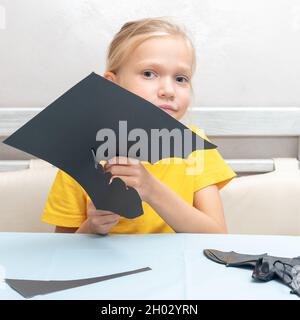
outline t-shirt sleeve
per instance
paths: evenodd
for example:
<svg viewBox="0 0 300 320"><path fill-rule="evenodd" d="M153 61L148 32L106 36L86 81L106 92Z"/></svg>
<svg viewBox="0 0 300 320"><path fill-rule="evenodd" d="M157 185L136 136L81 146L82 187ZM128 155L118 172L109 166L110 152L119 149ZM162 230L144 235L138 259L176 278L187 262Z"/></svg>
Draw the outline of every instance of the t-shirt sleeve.
<svg viewBox="0 0 300 320"><path fill-rule="evenodd" d="M220 190L236 176L234 172L230 167L224 160L220 154L217 150L213 149L214 150L204 150L204 164L202 172L194 175L194 192L195 192L207 186L216 184L219 190Z"/></svg>
<svg viewBox="0 0 300 320"><path fill-rule="evenodd" d="M87 198L85 192L81 186L70 176L63 171L59 169L58 171L51 188L46 202L44 211L43 211L41 220L47 223L59 226L68 227L79 227L86 218L86 206Z"/></svg>
<svg viewBox="0 0 300 320"><path fill-rule="evenodd" d="M193 152L191 156L194 158L193 173L193 178L194 192L195 192L207 186L216 184L219 190L223 188L227 184L237 175L225 161L217 149L209 149L207 150L198 150ZM190 126L192 130L206 140L210 141L207 137L201 130L194 126Z"/></svg>

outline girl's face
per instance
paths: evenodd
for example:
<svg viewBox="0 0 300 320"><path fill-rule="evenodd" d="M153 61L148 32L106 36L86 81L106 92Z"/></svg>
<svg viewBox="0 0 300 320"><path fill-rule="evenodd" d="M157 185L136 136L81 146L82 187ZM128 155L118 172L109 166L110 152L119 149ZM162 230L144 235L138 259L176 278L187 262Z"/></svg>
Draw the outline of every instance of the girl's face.
<svg viewBox="0 0 300 320"><path fill-rule="evenodd" d="M115 82L124 88L142 97L171 115L178 120L184 115L190 102L191 92L192 62L192 52L185 40L177 36L166 36L152 38L145 41L141 44L131 53L126 62L119 70L117 74L110 72L105 72L104 77Z"/></svg>

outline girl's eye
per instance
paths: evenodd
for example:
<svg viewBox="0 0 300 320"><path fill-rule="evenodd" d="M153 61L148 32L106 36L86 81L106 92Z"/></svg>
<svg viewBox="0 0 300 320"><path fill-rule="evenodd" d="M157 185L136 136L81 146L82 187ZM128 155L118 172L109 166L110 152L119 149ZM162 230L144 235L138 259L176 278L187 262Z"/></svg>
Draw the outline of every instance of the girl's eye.
<svg viewBox="0 0 300 320"><path fill-rule="evenodd" d="M181 83L188 83L189 81L190 80L186 77L182 76L177 76L176 78L176 82L177 81Z"/></svg>
<svg viewBox="0 0 300 320"><path fill-rule="evenodd" d="M152 78L152 77L154 74L154 72L150 71L144 71L143 74L146 78Z"/></svg>

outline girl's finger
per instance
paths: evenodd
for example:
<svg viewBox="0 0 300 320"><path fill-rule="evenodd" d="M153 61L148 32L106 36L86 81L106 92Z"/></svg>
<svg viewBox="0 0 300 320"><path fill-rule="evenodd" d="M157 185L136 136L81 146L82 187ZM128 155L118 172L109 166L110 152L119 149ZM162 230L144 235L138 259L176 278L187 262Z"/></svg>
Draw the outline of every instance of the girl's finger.
<svg viewBox="0 0 300 320"><path fill-rule="evenodd" d="M103 216L99 217L94 217L93 219L93 223L98 225L102 225L118 222L119 220L119 218L108 216Z"/></svg>
<svg viewBox="0 0 300 320"><path fill-rule="evenodd" d="M126 157L119 156L121 157L114 157L110 159L107 161L108 165L115 164L130 165L135 164L139 164L140 161L136 159L132 158Z"/></svg>
<svg viewBox="0 0 300 320"><path fill-rule="evenodd" d="M133 176L137 174L137 168L131 166L119 165L111 165L110 167L106 169L106 172L110 172L111 174L115 176L116 175L121 176Z"/></svg>
<svg viewBox="0 0 300 320"><path fill-rule="evenodd" d="M88 208L89 209L96 209L92 201L90 201Z"/></svg>
<svg viewBox="0 0 300 320"><path fill-rule="evenodd" d="M113 183L112 182L114 178L119 178L125 183L127 187L134 187L132 188L136 187L136 178L135 178L131 176L113 176L110 181L109 183Z"/></svg>
<svg viewBox="0 0 300 320"><path fill-rule="evenodd" d="M117 224L119 221L120 220L116 220L116 221L108 223L104 223L103 225L107 227L109 227L109 229L113 226Z"/></svg>
<svg viewBox="0 0 300 320"><path fill-rule="evenodd" d="M93 210L89 212L89 216L97 217L106 216L111 216L120 217L119 215L114 213L115 212L100 210Z"/></svg>

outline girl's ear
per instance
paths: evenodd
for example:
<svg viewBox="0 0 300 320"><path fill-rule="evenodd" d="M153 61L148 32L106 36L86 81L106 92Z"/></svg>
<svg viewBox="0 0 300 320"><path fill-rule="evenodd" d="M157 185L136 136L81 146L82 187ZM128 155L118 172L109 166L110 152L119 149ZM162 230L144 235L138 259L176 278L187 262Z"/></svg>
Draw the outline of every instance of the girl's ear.
<svg viewBox="0 0 300 320"><path fill-rule="evenodd" d="M117 80L116 76L113 72L109 71L106 71L104 74L104 78L111 81L116 82L117 82Z"/></svg>

